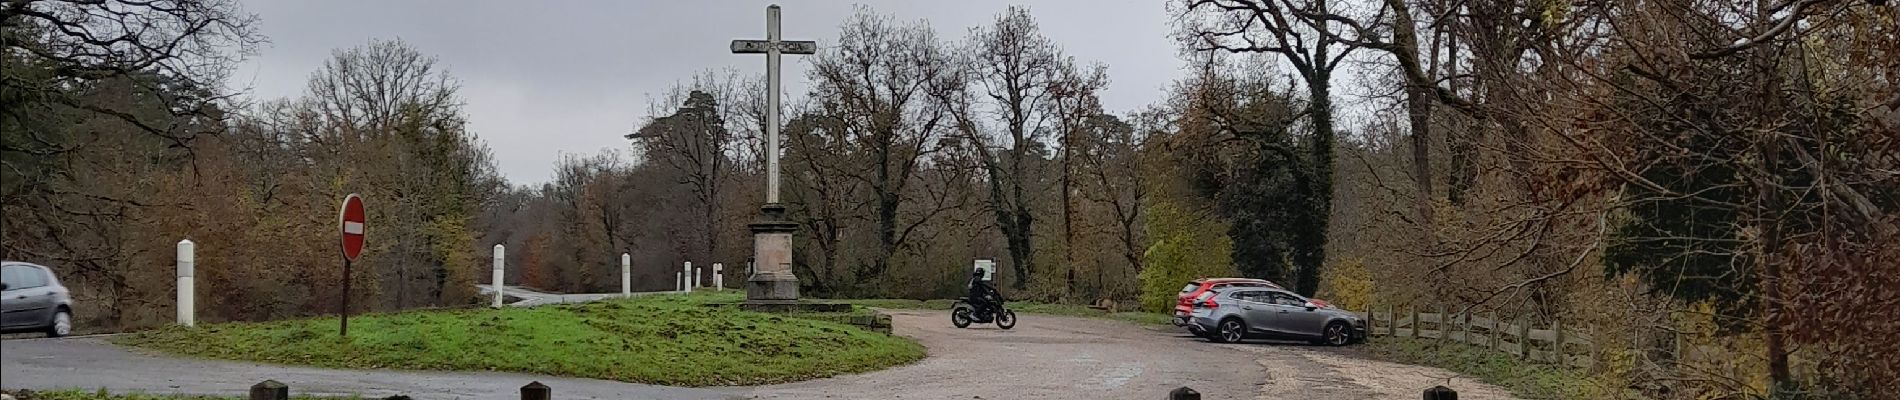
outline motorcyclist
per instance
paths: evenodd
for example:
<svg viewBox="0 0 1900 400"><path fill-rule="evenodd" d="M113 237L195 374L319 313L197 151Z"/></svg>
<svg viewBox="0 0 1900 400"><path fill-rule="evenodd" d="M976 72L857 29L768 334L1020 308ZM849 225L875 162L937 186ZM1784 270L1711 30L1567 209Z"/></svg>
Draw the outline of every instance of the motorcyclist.
<svg viewBox="0 0 1900 400"><path fill-rule="evenodd" d="M993 311L1003 299L998 291L986 283L984 277L984 270L975 270L972 279L969 285L968 302L976 309L979 316L988 315Z"/></svg>

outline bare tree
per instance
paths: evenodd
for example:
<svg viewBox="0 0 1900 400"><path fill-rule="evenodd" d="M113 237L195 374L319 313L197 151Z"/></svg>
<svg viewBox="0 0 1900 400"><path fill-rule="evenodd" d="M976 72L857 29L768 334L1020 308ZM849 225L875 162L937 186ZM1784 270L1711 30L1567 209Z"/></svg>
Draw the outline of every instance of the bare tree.
<svg viewBox="0 0 1900 400"><path fill-rule="evenodd" d="M1045 156L1048 145L1043 142L1053 130L1053 117L1048 111L1053 89L1060 80L1063 66L1071 62L1050 39L1041 35L1036 23L1025 8L1011 7L988 26L972 29L964 52L968 56L958 74L938 81L947 87L939 95L943 104L951 108L959 133L974 145L989 187L989 205L1007 242L1014 274L1012 287L1021 291L1033 279L1034 257L1033 230L1035 219L1032 198L1041 188L1036 188L1033 165ZM989 116L997 116L1001 123L989 123Z"/></svg>
<svg viewBox="0 0 1900 400"><path fill-rule="evenodd" d="M943 207L928 207L913 220L903 221L900 212L913 194L907 189L917 181L916 172L943 148L941 139L952 125L947 108L929 95L935 81L944 78L951 60L948 51L926 24L898 25L890 18L862 8L842 25L839 42L813 58L814 106L837 130L825 149L807 147L815 141L804 141L799 145L826 153L806 156L840 157L851 165L830 170L843 178L862 183L870 192L878 250L867 267L856 274L856 279L879 278L890 268L894 256L918 228L943 212Z"/></svg>

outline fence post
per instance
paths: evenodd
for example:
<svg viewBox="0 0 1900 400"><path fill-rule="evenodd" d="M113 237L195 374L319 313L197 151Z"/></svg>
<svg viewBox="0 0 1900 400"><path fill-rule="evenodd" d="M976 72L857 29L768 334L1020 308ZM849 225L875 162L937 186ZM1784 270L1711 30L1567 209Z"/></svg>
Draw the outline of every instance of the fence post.
<svg viewBox="0 0 1900 400"><path fill-rule="evenodd" d="M289 394L287 385L273 380L266 380L251 386L249 394L249 400L289 400Z"/></svg>
<svg viewBox="0 0 1900 400"><path fill-rule="evenodd" d="M1460 313L1459 318L1459 342L1467 344L1475 345L1470 338L1472 318L1471 312L1468 309Z"/></svg>
<svg viewBox="0 0 1900 400"><path fill-rule="evenodd" d="M685 291L684 280L683 282L684 276L681 272L676 272L675 291Z"/></svg>
<svg viewBox="0 0 1900 400"><path fill-rule="evenodd" d="M1520 313L1518 330L1519 334L1520 358L1527 360L1530 358L1534 341L1531 337L1531 332L1530 325L1531 319L1529 314L1525 313Z"/></svg>
<svg viewBox="0 0 1900 400"><path fill-rule="evenodd" d="M520 388L520 400L551 400L551 388L537 381L532 382Z"/></svg>
<svg viewBox="0 0 1900 400"><path fill-rule="evenodd" d="M1388 305L1388 311L1389 323L1387 327L1387 332L1389 337L1397 337L1397 328L1399 320L1398 316L1397 307L1396 305Z"/></svg>
<svg viewBox="0 0 1900 400"><path fill-rule="evenodd" d="M691 292L693 288L693 282L695 278L693 275L694 272L691 261L685 261L681 275L683 279L681 283L682 291Z"/></svg>
<svg viewBox="0 0 1900 400"><path fill-rule="evenodd" d="M1201 396L1200 393L1190 388L1183 386L1169 392L1168 400L1201 400Z"/></svg>
<svg viewBox="0 0 1900 400"><path fill-rule="evenodd" d="M713 263L713 284L716 291L722 291L724 287L723 284L723 263Z"/></svg>
<svg viewBox="0 0 1900 400"><path fill-rule="evenodd" d="M1376 307L1372 302L1368 302L1366 310L1367 330L1367 336L1376 336L1377 331L1376 318Z"/></svg>
<svg viewBox="0 0 1900 400"><path fill-rule="evenodd" d="M1495 351L1501 349L1501 335L1503 330L1501 326L1501 319L1499 311L1493 310L1491 313L1491 322L1487 336L1490 349Z"/></svg>
<svg viewBox="0 0 1900 400"><path fill-rule="evenodd" d="M1457 393L1453 390L1444 386L1435 386L1424 391L1423 398L1425 400L1457 400Z"/></svg>
<svg viewBox="0 0 1900 400"><path fill-rule="evenodd" d="M176 266L177 292L176 296L177 318L177 324L188 327L195 326L195 286L194 282L195 258L195 244L187 239L178 242L176 253Z"/></svg>
<svg viewBox="0 0 1900 400"><path fill-rule="evenodd" d="M500 308L503 304L505 247L501 244L497 244L493 247L492 276L491 283L495 292L493 299L493 307Z"/></svg>
<svg viewBox="0 0 1900 400"><path fill-rule="evenodd" d="M631 280L630 257L630 253L623 253L621 259L621 292L624 297L630 297L631 293L630 284Z"/></svg>
<svg viewBox="0 0 1900 400"><path fill-rule="evenodd" d="M1552 327L1553 337L1552 348L1553 358L1559 366L1567 366L1567 354L1565 350L1564 341L1565 338L1561 319L1553 315L1552 320Z"/></svg>
<svg viewBox="0 0 1900 400"><path fill-rule="evenodd" d="M1435 307L1437 318L1436 326L1438 334L1437 341L1441 346L1447 339L1450 332L1449 325L1450 317L1446 306L1440 304Z"/></svg>
<svg viewBox="0 0 1900 400"><path fill-rule="evenodd" d="M1422 325L1422 321L1420 312L1417 306L1408 306L1411 312L1412 328L1410 337L1417 339L1421 336L1420 332Z"/></svg>

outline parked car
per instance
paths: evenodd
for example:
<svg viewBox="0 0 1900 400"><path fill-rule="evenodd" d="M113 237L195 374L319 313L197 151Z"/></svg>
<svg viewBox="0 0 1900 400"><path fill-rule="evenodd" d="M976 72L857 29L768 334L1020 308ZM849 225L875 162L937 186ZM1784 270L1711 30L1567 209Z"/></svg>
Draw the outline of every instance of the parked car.
<svg viewBox="0 0 1900 400"><path fill-rule="evenodd" d="M1215 342L1239 342L1249 338L1268 338L1306 340L1316 344L1339 346L1363 341L1367 333L1365 321L1355 314L1276 288L1243 288L1209 292L1197 297L1188 328L1191 332Z"/></svg>
<svg viewBox="0 0 1900 400"><path fill-rule="evenodd" d="M42 331L49 337L65 336L72 332L72 304L69 290L62 285L49 268L32 263L5 261L0 263L0 332Z"/></svg>
<svg viewBox="0 0 1900 400"><path fill-rule="evenodd" d="M1177 303L1173 315L1173 322L1175 326L1186 326L1193 311L1193 304L1196 298L1211 291L1224 289L1232 287L1259 287L1279 289L1284 288L1267 280L1247 278L1204 278L1190 281L1177 296Z"/></svg>

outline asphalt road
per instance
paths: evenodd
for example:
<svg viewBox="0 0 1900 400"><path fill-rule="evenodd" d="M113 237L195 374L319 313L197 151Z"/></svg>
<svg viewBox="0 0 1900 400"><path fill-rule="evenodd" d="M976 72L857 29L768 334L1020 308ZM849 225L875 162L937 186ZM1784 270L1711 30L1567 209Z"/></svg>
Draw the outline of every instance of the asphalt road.
<svg viewBox="0 0 1900 400"><path fill-rule="evenodd" d="M1175 387L1189 386L1210 399L1310 399L1317 400L1416 399L1424 388L1449 382L1466 399L1509 399L1504 392L1439 369L1364 360L1345 350L1299 344L1210 344L1169 329L1095 319L1024 314L1015 330L1001 330L987 324L960 330L949 325L946 311L892 311L895 333L918 339L929 348L930 357L918 363L870 373L770 386L695 389L505 373L487 373L322 369L150 355L109 344L100 337L0 340L0 388L73 388L147 392L240 395L251 385L268 378L284 382L296 393L353 394L374 397L402 394L421 399L518 399L518 388L531 380L549 384L558 399L844 399L867 398L942 399L1158 399Z"/></svg>

